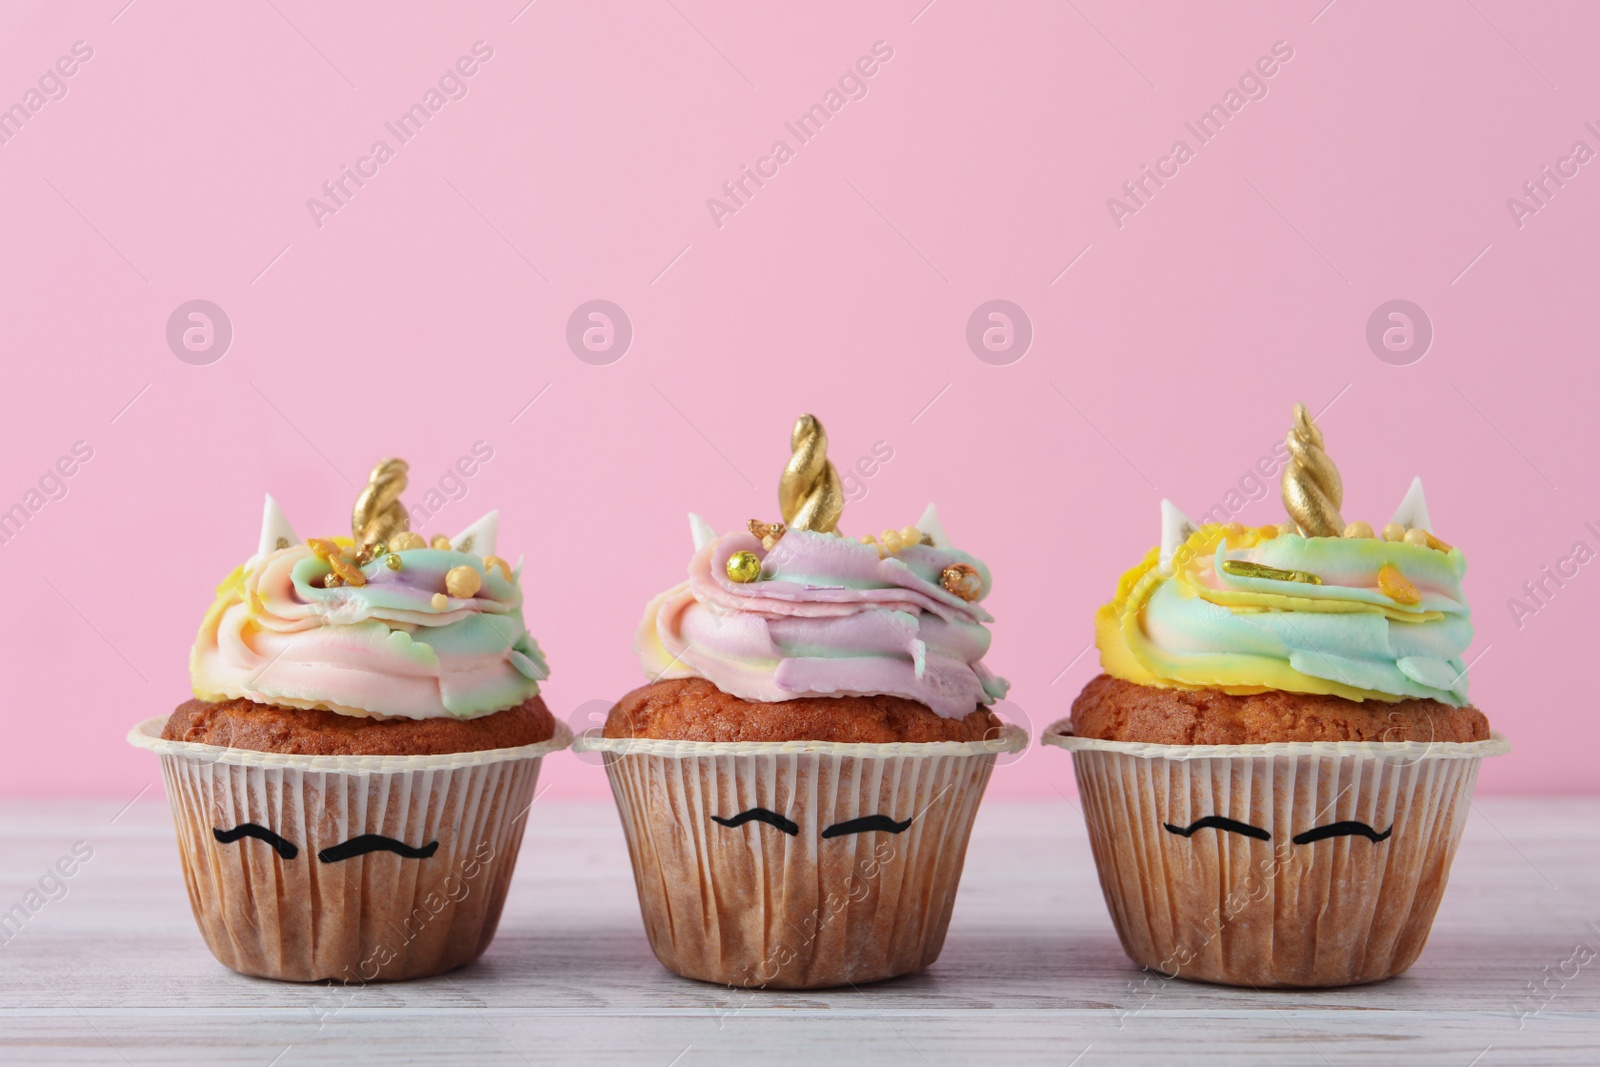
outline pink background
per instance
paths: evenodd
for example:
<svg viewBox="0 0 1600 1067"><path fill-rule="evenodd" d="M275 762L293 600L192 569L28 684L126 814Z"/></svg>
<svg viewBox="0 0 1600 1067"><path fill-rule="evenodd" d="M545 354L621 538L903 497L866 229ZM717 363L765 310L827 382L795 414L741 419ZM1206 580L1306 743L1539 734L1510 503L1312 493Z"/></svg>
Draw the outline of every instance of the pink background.
<svg viewBox="0 0 1600 1067"><path fill-rule="evenodd" d="M1347 485L1346 518L1385 522L1413 474L1425 476L1437 532L1467 550L1478 628L1472 691L1516 751L1482 769L1488 791L1594 792L1597 721L1591 682L1600 563L1590 562L1518 626L1506 603L1581 540L1600 550L1595 413L1600 162L1590 162L1519 228L1506 201L1600 126L1599 10L1582 3L1284 4L808 4L672 3L234 4L7 3L0 28L0 105L19 100L80 39L94 54L0 151L0 306L7 401L0 431L0 509L20 501L59 457L84 440L94 455L0 552L8 603L0 618L7 670L0 792L134 794L155 778L153 759L124 745L127 726L186 698L186 650L217 581L254 548L263 491L275 493L302 536L341 533L365 471L391 453L412 463L412 503L480 439L495 455L424 530L454 532L491 507L503 509L502 555L527 555L528 622L554 665L546 699L561 716L639 684L630 642L644 600L684 573L690 508L724 528L775 512L791 419L810 410L825 422L841 467L886 441L894 453L844 513L851 532L905 525L933 498L958 544L989 560L996 576L993 667L1014 681L1014 705L1038 733L1095 673L1090 614L1157 535L1158 499L1206 512L1284 435L1295 399L1317 410ZM319 229L305 203L374 141L480 39L494 52L452 100ZM1253 99L1120 229L1106 202L1177 139L1279 40L1294 51ZM1436 331L1425 357L1405 367L1381 363L1364 340L1369 314L1395 297L1420 304ZM1026 356L1004 367L979 361L964 340L969 314L996 297L1022 306L1036 334ZM169 314L196 297L220 304L234 325L230 350L205 367L180 362L164 339ZM624 307L635 337L620 362L590 366L566 346L568 315L596 297ZM784 130L880 40L894 55L807 145ZM1065 754L1035 748L994 777L995 795L1050 796L1073 788ZM719 229L705 202L782 137L795 156ZM546 762L553 796L604 795L602 771L565 753ZM1276 488L1239 518L1279 521Z"/></svg>

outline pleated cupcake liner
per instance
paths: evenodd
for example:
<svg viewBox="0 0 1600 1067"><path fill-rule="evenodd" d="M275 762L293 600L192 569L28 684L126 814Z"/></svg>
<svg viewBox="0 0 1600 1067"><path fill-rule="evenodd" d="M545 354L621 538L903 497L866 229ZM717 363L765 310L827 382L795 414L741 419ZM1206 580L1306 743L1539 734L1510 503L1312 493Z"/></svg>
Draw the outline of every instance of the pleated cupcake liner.
<svg viewBox="0 0 1600 1067"><path fill-rule="evenodd" d="M1139 744L1074 737L1065 718L1044 731L1042 743L1069 749L1105 899L1123 947L1134 963L1170 976L1248 987L1334 987L1373 982L1400 974L1416 960L1426 942L1469 811L1480 760L1510 750L1501 734L1481 742L1295 742L1217 746Z"/></svg>
<svg viewBox="0 0 1600 1067"><path fill-rule="evenodd" d="M129 733L130 744L158 753L174 819L185 881L200 933L219 962L243 974L290 981L335 980L350 984L436 975L471 962L487 948L494 935L512 876L543 755L569 745L570 733L562 723L547 742L523 747L430 756L302 756L261 752L161 739L164 716L142 722Z"/></svg>
<svg viewBox="0 0 1600 1067"><path fill-rule="evenodd" d="M809 989L871 982L920 971L938 958L947 932L974 817L998 755L1025 747L1027 733L1008 725L1000 738L983 742L856 744L821 742L704 742L603 738L595 730L577 737L575 750L602 752L630 851L646 933L659 962L678 975L745 989Z"/></svg>

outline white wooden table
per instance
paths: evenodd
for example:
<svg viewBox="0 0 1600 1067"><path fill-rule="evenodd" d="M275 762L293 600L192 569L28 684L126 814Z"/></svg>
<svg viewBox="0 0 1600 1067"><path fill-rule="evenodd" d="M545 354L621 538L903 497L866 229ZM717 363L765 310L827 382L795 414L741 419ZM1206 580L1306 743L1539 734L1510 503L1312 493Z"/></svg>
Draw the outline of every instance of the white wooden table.
<svg viewBox="0 0 1600 1067"><path fill-rule="evenodd" d="M658 967L645 943L616 813L606 804L536 804L498 938L482 961L443 978L354 989L280 984L236 976L211 959L190 917L165 802L148 795L118 816L119 802L0 802L0 910L11 908L80 839L94 856L0 948L0 1063L304 1065L413 1062L468 1065L597 1062L683 1067L700 1064L953 1064L1003 1060L1064 1064L1238 1062L1495 1065L1600 1062L1600 894L1600 800L1479 799L1428 947L1409 974L1379 985L1347 990L1263 994L1152 979L1133 969L1119 948L1096 883L1081 815L1067 802L986 805L980 816L944 955L928 973L851 992L744 994L676 978Z"/></svg>

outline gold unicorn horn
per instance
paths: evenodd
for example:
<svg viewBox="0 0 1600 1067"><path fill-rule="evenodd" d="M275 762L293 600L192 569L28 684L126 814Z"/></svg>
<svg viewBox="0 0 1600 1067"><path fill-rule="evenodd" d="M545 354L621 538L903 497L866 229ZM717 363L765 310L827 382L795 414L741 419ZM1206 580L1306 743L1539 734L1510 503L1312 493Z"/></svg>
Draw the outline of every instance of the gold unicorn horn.
<svg viewBox="0 0 1600 1067"><path fill-rule="evenodd" d="M780 479L779 496L781 512L788 528L825 532L834 531L844 506L842 487L836 468L827 458L827 436L820 422L811 414L804 414L797 420L791 435L792 455Z"/></svg>
<svg viewBox="0 0 1600 1067"><path fill-rule="evenodd" d="M408 463L395 457L381 461L371 472L368 485L363 488L354 506L352 517L353 536L358 546L369 546L376 543L389 541L394 535L409 528L409 516L399 499L407 484Z"/></svg>
<svg viewBox="0 0 1600 1067"><path fill-rule="evenodd" d="M1342 501L1342 482L1336 467L1325 451L1322 433L1313 423L1304 406L1297 403L1294 408L1294 425L1286 439L1291 456L1282 476L1281 489L1285 509L1303 536L1341 537L1345 525L1339 511Z"/></svg>

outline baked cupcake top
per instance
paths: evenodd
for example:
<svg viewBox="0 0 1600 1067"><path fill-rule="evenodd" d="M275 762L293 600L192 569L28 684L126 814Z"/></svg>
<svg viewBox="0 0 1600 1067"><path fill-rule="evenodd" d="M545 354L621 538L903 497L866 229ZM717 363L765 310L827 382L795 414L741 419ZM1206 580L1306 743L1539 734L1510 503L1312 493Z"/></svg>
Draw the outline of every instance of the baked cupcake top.
<svg viewBox="0 0 1600 1067"><path fill-rule="evenodd" d="M1468 704L1467 666L1462 658L1474 635L1462 585L1467 564L1461 552L1432 534L1420 480L1416 478L1393 519L1378 532L1365 522L1345 523L1338 513L1343 493L1338 473L1324 451L1321 433L1298 404L1282 486L1291 525L1248 527L1235 523L1196 526L1167 501L1162 501L1162 543L1120 579L1115 597L1096 613L1096 640L1105 672L1144 686L1217 690L1238 695L1276 690L1395 702L1413 697L1454 705Z"/></svg>
<svg viewBox="0 0 1600 1067"><path fill-rule="evenodd" d="M785 523L749 522L746 528L719 535L695 514L689 517L695 547L687 580L655 597L647 607L634 645L651 680L702 677L730 695L763 703L818 696L897 696L921 702L944 718L960 718L1003 697L1010 685L980 662L989 649L991 616L978 604L992 588L989 570L979 559L951 547L931 504L916 526L852 540L834 529L843 506L838 476L826 458L826 436L814 417L802 416L791 437L795 452L779 492Z"/></svg>
<svg viewBox="0 0 1600 1067"><path fill-rule="evenodd" d="M238 698L293 708L318 708L352 716L471 719L515 706L537 695L548 667L523 622L520 570L494 554L499 513L491 512L452 539L440 534L427 541L407 529L409 518L397 497L405 485L405 463L390 459L376 469L356 508L353 536L300 542L269 495L258 552L224 579L204 619L191 654L191 680L196 697L211 701Z"/></svg>

